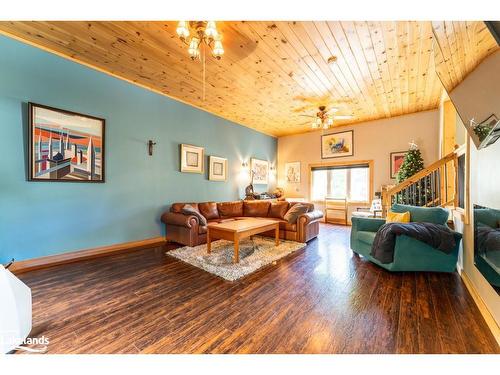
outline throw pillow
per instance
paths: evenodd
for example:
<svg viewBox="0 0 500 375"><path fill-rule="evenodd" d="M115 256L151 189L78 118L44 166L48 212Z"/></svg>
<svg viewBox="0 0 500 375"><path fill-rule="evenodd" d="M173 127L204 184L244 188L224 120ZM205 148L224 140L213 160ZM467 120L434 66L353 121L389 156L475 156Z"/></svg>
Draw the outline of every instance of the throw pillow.
<svg viewBox="0 0 500 375"><path fill-rule="evenodd" d="M207 220L201 213L196 210L193 206L187 204L182 208L181 212L184 214L188 215L192 215L198 218L200 226L206 226L207 224Z"/></svg>
<svg viewBox="0 0 500 375"><path fill-rule="evenodd" d="M297 203L290 208L285 215L284 218L289 224L294 224L296 223L299 216L308 212L310 206L298 203Z"/></svg>
<svg viewBox="0 0 500 375"><path fill-rule="evenodd" d="M408 223L409 223L411 218L410 213L409 211L404 212L402 213L398 213L391 211L390 210L387 214L386 221L387 223L391 222Z"/></svg>

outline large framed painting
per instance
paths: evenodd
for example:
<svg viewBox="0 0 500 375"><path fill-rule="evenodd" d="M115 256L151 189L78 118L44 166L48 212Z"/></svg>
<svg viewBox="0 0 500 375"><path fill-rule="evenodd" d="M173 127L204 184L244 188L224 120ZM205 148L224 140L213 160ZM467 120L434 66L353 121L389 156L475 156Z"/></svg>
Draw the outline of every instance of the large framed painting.
<svg viewBox="0 0 500 375"><path fill-rule="evenodd" d="M214 181L227 181L227 160L228 159L214 156L209 156L209 180Z"/></svg>
<svg viewBox="0 0 500 375"><path fill-rule="evenodd" d="M353 130L349 130L351 131L347 131L336 133L326 134L321 136L321 157L325 159L352 156L354 155Z"/></svg>
<svg viewBox="0 0 500 375"><path fill-rule="evenodd" d="M105 130L105 119L33 103L28 103L29 113L29 181L86 182L104 182L104 162L105 150L104 146Z"/></svg>
<svg viewBox="0 0 500 375"><path fill-rule="evenodd" d="M400 152L394 152L390 153L390 175L391 179L396 179L397 175L402 164L405 156L407 152L406 151L402 151Z"/></svg>
<svg viewBox="0 0 500 375"><path fill-rule="evenodd" d="M268 161L252 158L251 161L251 170L253 178L252 179L252 183L255 184L268 184L269 165Z"/></svg>
<svg viewBox="0 0 500 375"><path fill-rule="evenodd" d="M300 183L301 171L301 167L300 162L288 162L290 163L285 163L285 171L286 181L289 183Z"/></svg>
<svg viewBox="0 0 500 375"><path fill-rule="evenodd" d="M185 144L181 144L181 164L180 168L181 172L194 173L198 173L202 174L204 171L204 165L203 161L204 157L204 148L196 146Z"/></svg>

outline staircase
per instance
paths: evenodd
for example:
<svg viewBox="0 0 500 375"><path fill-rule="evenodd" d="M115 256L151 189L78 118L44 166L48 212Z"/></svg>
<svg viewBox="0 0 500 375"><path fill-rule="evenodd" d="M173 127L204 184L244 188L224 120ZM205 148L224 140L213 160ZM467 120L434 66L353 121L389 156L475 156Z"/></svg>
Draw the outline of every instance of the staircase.
<svg viewBox="0 0 500 375"><path fill-rule="evenodd" d="M452 152L401 183L382 193L383 214L385 215L392 204L397 203L418 206L433 207L438 206L442 207L447 206L458 207L458 196L457 192L458 180L458 156L456 152Z"/></svg>

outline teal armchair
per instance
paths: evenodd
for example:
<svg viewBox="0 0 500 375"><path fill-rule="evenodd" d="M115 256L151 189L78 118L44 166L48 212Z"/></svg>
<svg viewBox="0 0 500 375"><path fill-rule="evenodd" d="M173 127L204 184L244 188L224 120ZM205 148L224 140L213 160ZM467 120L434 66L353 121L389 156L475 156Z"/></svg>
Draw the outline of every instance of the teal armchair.
<svg viewBox="0 0 500 375"><path fill-rule="evenodd" d="M355 217L351 217L352 225L350 243L351 241L351 249L356 253L365 257L374 263L390 271L421 271L444 272L454 272L456 268L460 243L462 236L460 233L454 232L456 243L455 249L449 254L440 251L422 242L410 237L403 235L397 236L394 254L394 259L392 263L386 264L381 263L370 255L373 241L378 230L385 223L385 219ZM394 212L401 212L410 211L411 221L416 222L428 222L439 224L447 225L449 213L446 209L439 207L434 207L428 208L396 204L390 209Z"/></svg>

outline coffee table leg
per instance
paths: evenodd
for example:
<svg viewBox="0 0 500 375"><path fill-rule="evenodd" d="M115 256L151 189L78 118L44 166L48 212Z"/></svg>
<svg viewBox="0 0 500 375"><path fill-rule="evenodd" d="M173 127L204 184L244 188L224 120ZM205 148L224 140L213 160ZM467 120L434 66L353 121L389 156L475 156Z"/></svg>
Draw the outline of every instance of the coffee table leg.
<svg viewBox="0 0 500 375"><path fill-rule="evenodd" d="M275 235L275 242L276 246L279 246L280 242L279 233L279 224L276 224Z"/></svg>
<svg viewBox="0 0 500 375"><path fill-rule="evenodd" d="M210 254L211 252L211 243L210 232L210 228L208 228L207 231L207 253Z"/></svg>
<svg viewBox="0 0 500 375"><path fill-rule="evenodd" d="M235 234L234 241L234 256L233 263L239 263L239 237L236 235Z"/></svg>

